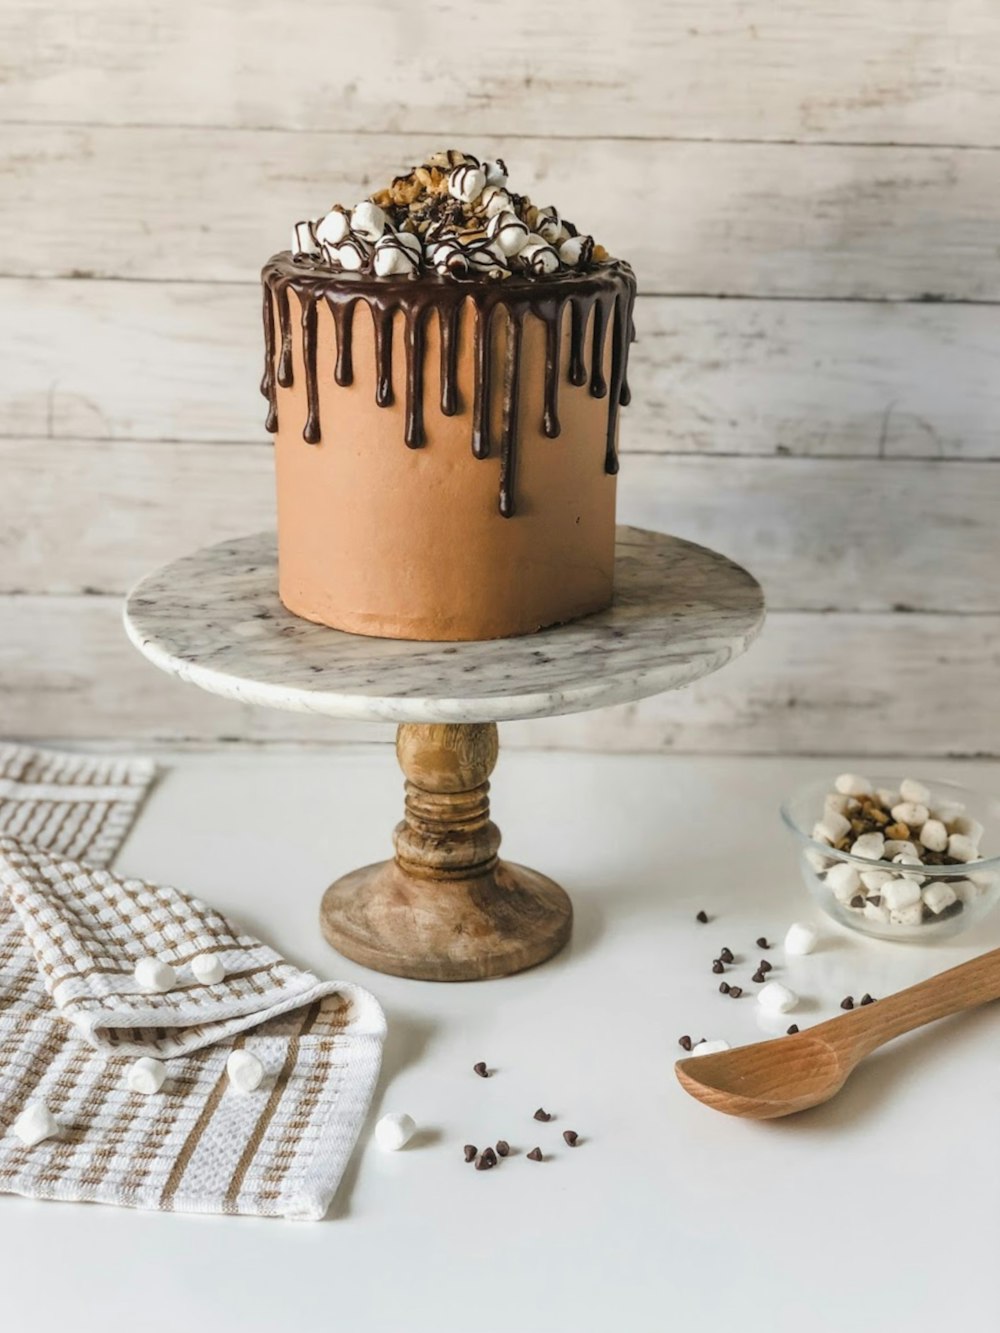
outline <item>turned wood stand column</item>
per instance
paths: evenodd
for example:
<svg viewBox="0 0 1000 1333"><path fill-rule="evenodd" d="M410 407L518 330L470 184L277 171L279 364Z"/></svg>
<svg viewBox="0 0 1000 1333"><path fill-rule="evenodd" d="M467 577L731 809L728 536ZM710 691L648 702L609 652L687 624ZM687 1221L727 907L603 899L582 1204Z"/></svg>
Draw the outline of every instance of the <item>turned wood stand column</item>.
<svg viewBox="0 0 1000 1333"><path fill-rule="evenodd" d="M501 833L489 818L489 778L497 759L497 722L579 712L677 689L719 669L750 646L764 621L763 593L751 575L719 554L662 533L618 528L613 607L569 624L512 640L451 644L411 643L347 634L299 619L284 609L277 596L276 538L265 532L202 549L146 577L128 596L124 620L129 639L156 666L207 691L247 703L317 716L399 724L396 753L406 778L404 817L395 832L395 859L353 871L334 882L322 899L321 922L325 938L345 956L380 971L425 980L467 980L502 976L542 962L560 949L571 934L572 908L561 887L531 869L497 859Z"/></svg>
<svg viewBox="0 0 1000 1333"><path fill-rule="evenodd" d="M320 916L324 936L341 954L377 970L423 980L458 981L501 976L527 968L552 956L569 940L573 911L566 893L545 875L499 860L500 831L489 817L489 778L498 758L498 740L496 723L400 725L395 750L406 779L404 818L394 831L395 859L350 872L326 890Z"/></svg>

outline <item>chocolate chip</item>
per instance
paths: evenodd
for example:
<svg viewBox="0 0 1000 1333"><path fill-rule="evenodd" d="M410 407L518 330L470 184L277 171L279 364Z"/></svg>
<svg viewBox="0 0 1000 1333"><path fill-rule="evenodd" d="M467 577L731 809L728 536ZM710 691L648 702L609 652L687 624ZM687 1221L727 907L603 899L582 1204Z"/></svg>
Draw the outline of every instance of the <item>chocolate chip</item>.
<svg viewBox="0 0 1000 1333"><path fill-rule="evenodd" d="M848 995L841 1002L840 1007L844 1010L850 1010L854 1008L854 1001L852 996Z"/></svg>
<svg viewBox="0 0 1000 1333"><path fill-rule="evenodd" d="M772 964L767 959L760 959L757 970L765 974L773 970Z"/></svg>
<svg viewBox="0 0 1000 1333"><path fill-rule="evenodd" d="M463 1149L464 1157L467 1163L472 1161L477 1157L477 1147L471 1144L466 1144Z"/></svg>
<svg viewBox="0 0 1000 1333"><path fill-rule="evenodd" d="M863 895L855 895L850 901L850 907L857 909L864 908L866 900Z"/></svg>
<svg viewBox="0 0 1000 1333"><path fill-rule="evenodd" d="M496 1153L501 1157L507 1157L510 1151L509 1143L502 1139L497 1141L496 1146Z"/></svg>
<svg viewBox="0 0 1000 1333"><path fill-rule="evenodd" d="M574 1147L577 1145L578 1139L578 1135L576 1131L572 1130L564 1130L562 1137L569 1146Z"/></svg>
<svg viewBox="0 0 1000 1333"><path fill-rule="evenodd" d="M729 994L731 998L739 998L743 992L741 987L737 985L729 987Z"/></svg>
<svg viewBox="0 0 1000 1333"><path fill-rule="evenodd" d="M495 1158L493 1159L488 1158L485 1153L478 1157L475 1164L475 1170L484 1170L491 1169L495 1163Z"/></svg>
<svg viewBox="0 0 1000 1333"><path fill-rule="evenodd" d="M766 937L761 935L755 942L757 948L766 949L771 947Z"/></svg>
<svg viewBox="0 0 1000 1333"><path fill-rule="evenodd" d="M709 919L707 915L704 910L700 910L696 915L696 921L703 924L707 923Z"/></svg>
<svg viewBox="0 0 1000 1333"><path fill-rule="evenodd" d="M540 1148L536 1147L527 1153L528 1160L539 1162L543 1160L542 1154Z"/></svg>
<svg viewBox="0 0 1000 1333"><path fill-rule="evenodd" d="M793 1023L789 1026L787 1030L786 1035L794 1035L800 1031L798 1025Z"/></svg>
<svg viewBox="0 0 1000 1333"><path fill-rule="evenodd" d="M714 959L712 965L712 972L715 974L720 974L724 972L724 966L721 959Z"/></svg>
<svg viewBox="0 0 1000 1333"><path fill-rule="evenodd" d="M486 1063L482 1061L480 1061L473 1066L474 1072L479 1076L483 1078L489 1077L489 1072Z"/></svg>
<svg viewBox="0 0 1000 1333"><path fill-rule="evenodd" d="M548 1122L552 1119L552 1115L544 1110L543 1108L539 1107L534 1113L533 1118L537 1121Z"/></svg>
<svg viewBox="0 0 1000 1333"><path fill-rule="evenodd" d="M767 980L764 973L759 970L753 974L751 980L756 983L762 983Z"/></svg>
<svg viewBox="0 0 1000 1333"><path fill-rule="evenodd" d="M487 1161L491 1165L497 1165L497 1155L492 1147L487 1147L482 1154L482 1158Z"/></svg>
<svg viewBox="0 0 1000 1333"><path fill-rule="evenodd" d="M728 947L725 947L721 949L719 956L722 962L729 964L734 963L734 955Z"/></svg>
<svg viewBox="0 0 1000 1333"><path fill-rule="evenodd" d="M678 1039L678 1043L683 1050L687 1051L691 1051L693 1045L692 1038L688 1035L684 1034Z"/></svg>
<svg viewBox="0 0 1000 1333"><path fill-rule="evenodd" d="M720 983L719 989L720 993L725 994L729 994L731 988L727 982L724 981Z"/></svg>
<svg viewBox="0 0 1000 1333"><path fill-rule="evenodd" d="M873 997L868 993L865 993L860 1000L860 1005L863 1006L869 1005L875 1002Z"/></svg>

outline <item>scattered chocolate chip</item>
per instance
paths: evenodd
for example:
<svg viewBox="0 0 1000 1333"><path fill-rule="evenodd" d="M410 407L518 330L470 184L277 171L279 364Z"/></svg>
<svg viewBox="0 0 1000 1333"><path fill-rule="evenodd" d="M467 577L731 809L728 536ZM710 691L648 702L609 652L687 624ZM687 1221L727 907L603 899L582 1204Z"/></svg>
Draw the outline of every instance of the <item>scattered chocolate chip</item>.
<svg viewBox="0 0 1000 1333"><path fill-rule="evenodd" d="M474 1072L479 1076L483 1078L489 1077L489 1072L486 1063L482 1061L480 1061L473 1066Z"/></svg>
<svg viewBox="0 0 1000 1333"><path fill-rule="evenodd" d="M766 975L759 970L753 974L751 980L756 983L763 983L766 979Z"/></svg>
<svg viewBox="0 0 1000 1333"><path fill-rule="evenodd" d="M725 947L721 949L719 956L722 962L729 964L734 963L734 955L728 947Z"/></svg>
<svg viewBox="0 0 1000 1333"><path fill-rule="evenodd" d="M484 1170L491 1169L495 1163L495 1159L488 1158L484 1152L477 1159L475 1165L475 1170Z"/></svg>
<svg viewBox="0 0 1000 1333"><path fill-rule="evenodd" d="M526 1154L529 1161L530 1160L538 1162L543 1160L542 1154L540 1148L536 1147Z"/></svg>
<svg viewBox="0 0 1000 1333"><path fill-rule="evenodd" d="M471 1144L466 1144L463 1149L464 1157L467 1163L472 1161L477 1157L477 1147Z"/></svg>
<svg viewBox="0 0 1000 1333"><path fill-rule="evenodd" d="M737 985L738 986L730 986L729 991L730 998L739 998L743 992L741 987Z"/></svg>
<svg viewBox="0 0 1000 1333"><path fill-rule="evenodd" d="M794 1023L789 1026L787 1030L786 1035L793 1035L799 1032L800 1030L797 1024Z"/></svg>
<svg viewBox="0 0 1000 1333"><path fill-rule="evenodd" d="M712 972L715 974L720 974L724 972L724 965L721 959L714 959L712 965Z"/></svg>
<svg viewBox="0 0 1000 1333"><path fill-rule="evenodd" d="M548 1122L552 1119L552 1115L544 1110L543 1108L539 1107L534 1113L533 1118L537 1121Z"/></svg>
<svg viewBox="0 0 1000 1333"><path fill-rule="evenodd" d="M767 973L773 970L772 964L766 959L760 959L758 966L758 971L766 974Z"/></svg>
<svg viewBox="0 0 1000 1333"><path fill-rule="evenodd" d="M852 996L848 995L841 1002L840 1007L844 1010L850 1010L854 1008L854 1001Z"/></svg>
<svg viewBox="0 0 1000 1333"><path fill-rule="evenodd" d="M507 1157L510 1151L509 1143L502 1139L497 1141L496 1146L496 1152L499 1157Z"/></svg>
<svg viewBox="0 0 1000 1333"><path fill-rule="evenodd" d="M489 1162L490 1165L497 1165L497 1155L492 1147L487 1147L482 1154L483 1159Z"/></svg>
<svg viewBox="0 0 1000 1333"><path fill-rule="evenodd" d="M696 915L696 921L703 924L707 923L709 919L707 915L704 910L700 910Z"/></svg>
<svg viewBox="0 0 1000 1333"><path fill-rule="evenodd" d="M688 1035L684 1034L678 1039L678 1043L683 1050L687 1051L691 1051L693 1045L692 1038Z"/></svg>
<svg viewBox="0 0 1000 1333"><path fill-rule="evenodd" d="M755 942L757 948L766 949L771 947L766 937L761 935Z"/></svg>
<svg viewBox="0 0 1000 1333"><path fill-rule="evenodd" d="M864 908L866 900L864 896L859 894L854 896L850 901L850 907L857 909Z"/></svg>
<svg viewBox="0 0 1000 1333"><path fill-rule="evenodd" d="M863 1006L869 1005L875 1002L873 997L868 993L865 993L860 1000L860 1005Z"/></svg>
<svg viewBox="0 0 1000 1333"><path fill-rule="evenodd" d="M562 1136L564 1140L569 1146L573 1147L577 1146L579 1134L573 1130L564 1130Z"/></svg>
<svg viewBox="0 0 1000 1333"><path fill-rule="evenodd" d="M720 993L725 994L729 994L731 988L727 982L724 981L720 983L719 989Z"/></svg>

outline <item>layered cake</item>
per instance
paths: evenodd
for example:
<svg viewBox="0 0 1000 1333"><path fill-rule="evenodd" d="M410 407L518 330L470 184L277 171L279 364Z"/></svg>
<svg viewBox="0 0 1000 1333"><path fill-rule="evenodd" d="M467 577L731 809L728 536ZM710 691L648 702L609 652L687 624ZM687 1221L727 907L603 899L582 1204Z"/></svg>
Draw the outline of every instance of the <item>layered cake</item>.
<svg viewBox="0 0 1000 1333"><path fill-rule="evenodd" d="M619 405L628 403L627 364L635 289L633 271L549 207L538 207L508 185L506 165L453 150L437 154L350 209L337 205L322 217L294 225L292 249L276 254L263 269L266 422L276 441L280 598L290 612L353 633L413 640L477 640L525 634L603 609L612 598Z"/></svg>

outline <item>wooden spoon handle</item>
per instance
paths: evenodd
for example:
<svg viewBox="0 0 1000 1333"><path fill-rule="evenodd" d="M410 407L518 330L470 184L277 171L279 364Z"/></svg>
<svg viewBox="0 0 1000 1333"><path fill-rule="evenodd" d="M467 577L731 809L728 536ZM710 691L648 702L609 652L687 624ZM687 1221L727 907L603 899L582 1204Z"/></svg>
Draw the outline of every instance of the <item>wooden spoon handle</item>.
<svg viewBox="0 0 1000 1333"><path fill-rule="evenodd" d="M955 967L821 1026L829 1030L823 1037L833 1044L849 1047L859 1059L891 1039L948 1015L1000 998L1000 948Z"/></svg>

